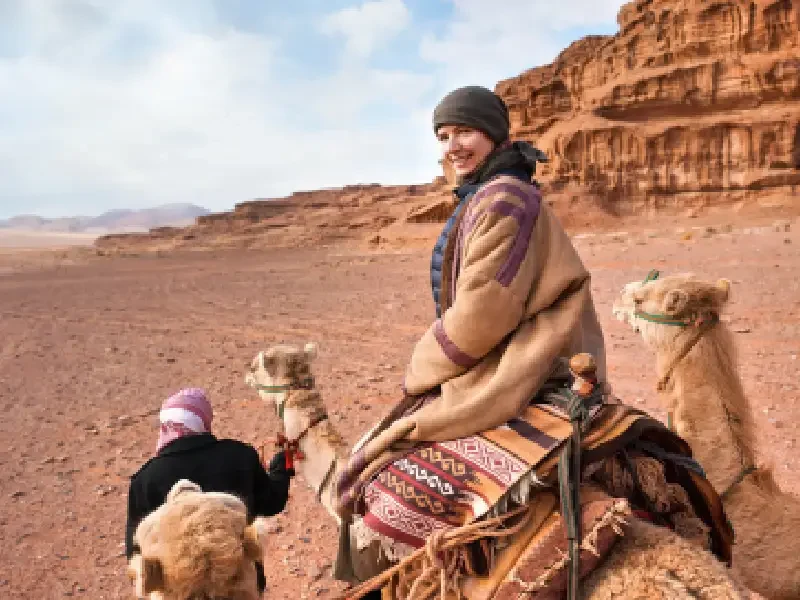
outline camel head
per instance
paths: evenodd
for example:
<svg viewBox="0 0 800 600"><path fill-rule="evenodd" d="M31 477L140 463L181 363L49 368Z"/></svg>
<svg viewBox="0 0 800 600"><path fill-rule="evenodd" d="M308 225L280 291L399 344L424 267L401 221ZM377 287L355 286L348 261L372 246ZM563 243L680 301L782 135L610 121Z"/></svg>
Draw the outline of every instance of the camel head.
<svg viewBox="0 0 800 600"><path fill-rule="evenodd" d="M313 387L312 362L316 356L317 346L313 343L307 343L303 348L288 344L278 344L258 353L252 360L245 378L245 383L259 391L259 395L265 400L274 401L279 414L281 414L286 397L285 393L288 389Z"/></svg>
<svg viewBox="0 0 800 600"><path fill-rule="evenodd" d="M137 597L167 600L186 600L196 598L228 598L232 600L257 600L258 596L254 561L262 558L259 525L247 525L247 508L237 496L216 492L203 492L199 486L187 480L181 480L172 487L164 503L140 522L135 533L135 540L142 552L131 559L128 572L135 586Z"/></svg>
<svg viewBox="0 0 800 600"><path fill-rule="evenodd" d="M661 278L656 274L644 280L626 284L613 304L613 314L619 320L630 325L635 332L639 333L647 344L656 348L670 344L686 327L696 325L706 319L718 318L730 296L730 280L720 279L714 282L702 280L690 273L682 273Z"/></svg>
<svg viewBox="0 0 800 600"><path fill-rule="evenodd" d="M348 456L348 445L330 422L324 402L314 383L312 364L316 356L317 348L313 342L302 346L284 344L274 345L258 353L252 360L244 383L258 391L262 400L275 408L283 430L277 437L289 462L294 461L296 471L315 493L318 499L335 520L340 523L340 517L332 502L331 492L338 461Z"/></svg>

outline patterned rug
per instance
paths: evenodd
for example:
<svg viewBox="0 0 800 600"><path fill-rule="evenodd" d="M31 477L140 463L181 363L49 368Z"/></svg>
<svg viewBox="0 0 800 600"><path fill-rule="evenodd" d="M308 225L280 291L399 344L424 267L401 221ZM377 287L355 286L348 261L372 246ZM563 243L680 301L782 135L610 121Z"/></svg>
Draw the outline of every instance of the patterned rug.
<svg viewBox="0 0 800 600"><path fill-rule="evenodd" d="M460 526L483 516L511 489L536 466L555 453L572 432L572 426L563 413L549 406L531 404L523 415L497 428L478 435L453 441L426 444L384 468L364 489L364 504L366 508L361 524L377 534L412 550L423 546L426 539L435 532Z"/></svg>

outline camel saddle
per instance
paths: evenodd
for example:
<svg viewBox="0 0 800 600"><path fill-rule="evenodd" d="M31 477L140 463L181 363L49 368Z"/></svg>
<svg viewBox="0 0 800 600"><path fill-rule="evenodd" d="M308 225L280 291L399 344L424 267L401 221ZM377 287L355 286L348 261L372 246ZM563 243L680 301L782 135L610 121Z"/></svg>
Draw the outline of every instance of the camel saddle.
<svg viewBox="0 0 800 600"><path fill-rule="evenodd" d="M514 508L528 504L535 515L504 547L489 543L475 543L460 559L470 598L494 598L499 589L508 592L506 578L527 547L537 546L536 564L549 549L543 540L566 539L567 560L536 575L553 584L542 589L541 598L576 597L579 581L593 569L615 540L614 514L629 514L631 509L656 521L640 493L628 498L615 498L582 481L584 470L609 460L634 454L653 458L661 464L667 481L684 489L694 513L708 529L708 550L730 565L733 532L718 495L692 457L690 446L662 423L641 410L610 399L596 385L586 394L573 394L564 384L543 389L520 416L500 427L460 440L425 443L383 468L365 488L359 526L374 533L389 548L404 547L404 551L389 557L397 561L412 560L421 553L430 537L503 515ZM583 531L591 531L596 538L600 530L600 548L590 556L579 549ZM352 572L350 548L340 546L336 569L337 576ZM345 534L340 538L346 547L350 538ZM347 598L360 597L349 592Z"/></svg>

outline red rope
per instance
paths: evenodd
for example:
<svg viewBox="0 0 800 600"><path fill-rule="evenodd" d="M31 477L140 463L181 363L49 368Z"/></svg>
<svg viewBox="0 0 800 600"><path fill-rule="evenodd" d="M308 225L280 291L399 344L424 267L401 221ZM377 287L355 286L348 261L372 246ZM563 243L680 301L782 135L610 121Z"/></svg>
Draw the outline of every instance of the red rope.
<svg viewBox="0 0 800 600"><path fill-rule="evenodd" d="M286 436L278 432L275 445L284 451L285 463L285 468L288 470L294 468L294 463L295 459L300 460L304 460L304 455L299 449L299 440L289 440Z"/></svg>
<svg viewBox="0 0 800 600"><path fill-rule="evenodd" d="M305 456L299 448L299 440L289 440L283 433L278 433L275 440L274 445L284 451L285 470L294 469L295 460L303 460ZM269 463L265 454L267 444L265 443L260 445L260 455L261 461L265 468L268 468Z"/></svg>
<svg viewBox="0 0 800 600"><path fill-rule="evenodd" d="M312 421L306 429L302 431L298 437L294 440L290 440L282 433L277 433L275 446L281 448L284 452L286 469L294 469L294 460L303 460L305 457L299 448L299 442L308 432L313 427L322 421L328 418L327 414L323 414ZM264 448L266 444L262 444L261 449L261 460L265 467L267 466L264 454Z"/></svg>

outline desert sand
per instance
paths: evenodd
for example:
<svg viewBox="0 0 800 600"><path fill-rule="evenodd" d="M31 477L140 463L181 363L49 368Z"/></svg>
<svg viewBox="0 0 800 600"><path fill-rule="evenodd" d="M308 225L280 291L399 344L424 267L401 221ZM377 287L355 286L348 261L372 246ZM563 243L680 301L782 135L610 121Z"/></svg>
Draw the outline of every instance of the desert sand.
<svg viewBox="0 0 800 600"><path fill-rule="evenodd" d="M79 233L57 232L29 231L16 229L0 229L0 252L8 252L8 248L21 250L35 248L61 248L91 245L101 233Z"/></svg>
<svg viewBox="0 0 800 600"><path fill-rule="evenodd" d="M316 375L334 421L351 442L398 399L404 365L415 342L432 320L427 247L364 247L211 251L109 258L78 250L50 253L35 251L0 256L0 305L0 399L2 403L0 458L0 598L130 598L122 548L128 479L154 452L160 401L182 386L205 386L215 407L214 433L265 445L270 456L278 426L276 418L243 383L245 367L256 351L278 341L318 341L321 350ZM774 464L779 482L791 491L800 492L797 450L800 391L800 342L799 221L785 221L760 227L654 228L577 235L574 242L592 272L597 305L607 337L611 381L618 396L663 418L654 389L654 363L637 337L611 316L611 300L622 285L654 268L732 279L733 302L727 317L737 332L742 376L755 408L763 457ZM333 526L301 481L296 481L285 513L270 520L272 535L266 547L270 598L330 597L339 587L329 574L337 537Z"/></svg>

